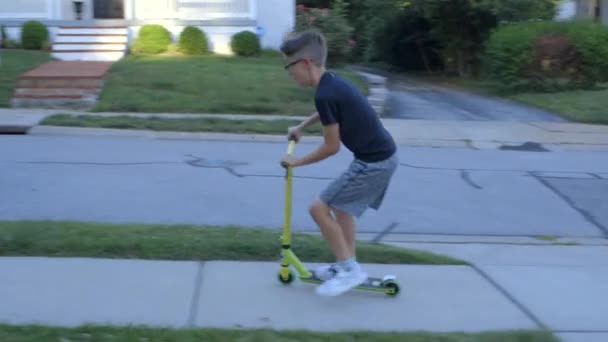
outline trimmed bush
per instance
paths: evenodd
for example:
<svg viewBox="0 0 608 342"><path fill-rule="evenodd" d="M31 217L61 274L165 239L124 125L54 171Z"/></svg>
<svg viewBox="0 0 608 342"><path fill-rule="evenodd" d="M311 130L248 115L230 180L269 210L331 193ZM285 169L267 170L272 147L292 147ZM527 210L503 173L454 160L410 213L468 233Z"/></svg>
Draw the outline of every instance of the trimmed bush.
<svg viewBox="0 0 608 342"><path fill-rule="evenodd" d="M179 51L185 54L190 55L201 55L205 54L209 52L208 43L207 37L203 31L197 27L192 26L188 26L181 32L178 43Z"/></svg>
<svg viewBox="0 0 608 342"><path fill-rule="evenodd" d="M21 38L21 42L24 49L39 50L43 48L47 43L48 45L49 33L47 27L39 21L28 21L22 25Z"/></svg>
<svg viewBox="0 0 608 342"><path fill-rule="evenodd" d="M484 59L484 67L489 77L496 80L504 90L513 92L524 91L554 91L592 87L598 82L608 82L608 28L591 22L554 22L541 22L510 24L499 27L492 35L487 44Z"/></svg>
<svg viewBox="0 0 608 342"><path fill-rule="evenodd" d="M261 45L259 38L256 34L249 31L241 31L233 36L231 40L231 48L234 53L240 56L259 56L262 50Z"/></svg>
<svg viewBox="0 0 608 342"><path fill-rule="evenodd" d="M148 25L144 25L139 31L138 37L131 46L132 53L137 54L158 54L167 51L172 41L170 32L162 25L154 24L150 24Z"/></svg>

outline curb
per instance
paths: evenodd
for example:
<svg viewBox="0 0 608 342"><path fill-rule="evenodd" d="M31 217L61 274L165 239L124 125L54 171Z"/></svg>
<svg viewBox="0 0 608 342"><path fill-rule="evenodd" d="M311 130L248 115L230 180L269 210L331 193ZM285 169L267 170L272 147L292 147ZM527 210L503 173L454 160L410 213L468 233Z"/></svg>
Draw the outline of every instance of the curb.
<svg viewBox="0 0 608 342"><path fill-rule="evenodd" d="M140 130L117 129L101 128L65 127L61 126L36 126L29 130L29 135L51 135L62 136L115 137L135 137L166 140L197 140L220 141L251 142L286 143L286 135L246 134L217 133L209 132L172 132L162 131ZM304 136L299 143L317 143L322 141L323 137L309 136Z"/></svg>

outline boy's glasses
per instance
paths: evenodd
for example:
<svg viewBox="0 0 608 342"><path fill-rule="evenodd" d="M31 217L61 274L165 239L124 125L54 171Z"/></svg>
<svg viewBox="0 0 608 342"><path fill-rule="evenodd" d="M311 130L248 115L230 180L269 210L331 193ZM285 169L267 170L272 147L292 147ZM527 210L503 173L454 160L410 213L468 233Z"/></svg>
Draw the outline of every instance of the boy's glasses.
<svg viewBox="0 0 608 342"><path fill-rule="evenodd" d="M299 58L301 59L298 59L286 65L285 65L284 69L287 70L292 66L304 60L304 58Z"/></svg>

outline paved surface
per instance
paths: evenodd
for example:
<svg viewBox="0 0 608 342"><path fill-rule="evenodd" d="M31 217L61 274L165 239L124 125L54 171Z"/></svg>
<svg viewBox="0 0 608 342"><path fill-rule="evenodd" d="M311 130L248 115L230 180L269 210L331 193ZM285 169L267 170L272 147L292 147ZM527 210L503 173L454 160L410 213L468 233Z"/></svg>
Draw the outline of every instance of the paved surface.
<svg viewBox="0 0 608 342"><path fill-rule="evenodd" d="M416 80L411 78L392 75L378 70L369 70L388 77L387 87L388 93L385 104L384 116L403 119L440 120L485 121L520 121L524 122L531 121L564 122L565 120L553 113L499 98L489 97L439 86ZM367 70L365 67L360 70Z"/></svg>
<svg viewBox="0 0 608 342"><path fill-rule="evenodd" d="M112 62L86 61L50 61L39 66L27 72L21 77L22 79L35 78L59 78L63 79L70 78L101 78L106 74L112 65Z"/></svg>
<svg viewBox="0 0 608 342"><path fill-rule="evenodd" d="M471 262L473 266L363 265L372 275L396 275L402 290L398 297L389 297L382 294L354 291L335 298L318 297L314 292L314 285L296 282L286 287L275 280L279 263L257 262L191 262L20 257L0 257L0 271L4 276L0 286L0 322L12 324L41 324L72 327L84 324L105 324L118 325L141 324L179 328L190 327L302 329L321 331L341 331L345 330L467 332L520 329L549 329L566 342L601 341L606 336L608 304L604 294L608 283L608 251L605 247L573 246L467 245L406 243L396 245L460 257ZM369 312L383 312L383 320L369 320Z"/></svg>
<svg viewBox="0 0 608 342"><path fill-rule="evenodd" d="M391 86L386 105L385 116L406 119L445 120L478 120L509 121L547 121L556 122L565 121L558 116L538 109L501 99L485 97L468 93L438 87L409 82L399 82Z"/></svg>
<svg viewBox="0 0 608 342"><path fill-rule="evenodd" d="M538 328L537 324L475 270L466 266L409 266L365 265L369 271L380 275L390 273L401 279L402 293L396 297L389 297L383 294L354 291L339 297L318 297L314 291L314 285L297 282L289 286L281 285L276 278L278 263L222 262L209 262L198 264L190 262L177 262L28 258L0 258L0 270L5 276L0 285L0 321L15 324L33 323L64 326L75 326L88 323L121 325L130 324L143 324L176 327L192 327L306 329L325 331L355 330L438 331L476 331ZM374 321L369 319L370 312L383 313L383 319Z"/></svg>
<svg viewBox="0 0 608 342"><path fill-rule="evenodd" d="M8 111L0 111L0 134L26 134L31 128L36 126L43 118L49 114L47 113L32 112L12 111Z"/></svg>
<svg viewBox="0 0 608 342"><path fill-rule="evenodd" d="M2 183L0 219L60 219L114 222L237 224L280 228L283 219L284 171L277 163L285 151L286 143L245 143L222 141L163 140L140 138L55 136L0 136L0 178ZM417 148L402 147L399 152L402 165L398 170L381 212L371 211L360 220L360 231L373 233L534 236L605 237L607 233L606 208L606 188L608 181L608 159L603 152L556 152L548 153L480 150ZM329 181L338 175L351 159L349 153L344 149L339 155L320 164L297 169L294 185L293 228L303 231L318 231L307 210L309 204ZM313 149L318 145L305 143L296 147L299 155Z"/></svg>
<svg viewBox="0 0 608 342"><path fill-rule="evenodd" d="M608 310L604 289L608 288L607 217L608 158L602 146L608 145L605 126L510 122L499 124L473 120L462 126L455 121L384 120L400 142L401 167L380 213L370 212L362 219L360 237L454 256L470 261L474 266L406 266L366 265L372 274L397 274L404 292L397 299L357 291L338 298L317 298L312 285L298 283L286 288L276 282L277 263L130 261L89 259L0 258L0 274L5 275L0 285L0 321L15 324L38 323L66 326L85 324L143 324L177 327L230 327L331 330L475 331L548 328L565 342L597 342L608 339L605 320ZM36 126L28 136L0 136L0 219L62 219L113 222L239 224L279 228L282 222L284 178L278 161L287 147L282 137L239 136L211 135L95 130L46 129ZM318 232L305 210L312 199L351 159L344 150L338 156L317 165L297 169L294 193L294 223L296 230ZM509 144L516 147L535 140L545 152L503 150ZM309 138L297 147L297 154L312 150L319 139ZM381 324L371 324L368 312L385 312ZM556 246L551 243L574 243L580 246Z"/></svg>
<svg viewBox="0 0 608 342"><path fill-rule="evenodd" d="M400 247L421 249L462 259L472 263L489 280L493 282L521 308L542 325L553 331L557 331L559 336L568 342L587 341L604 341L608 327L608 322L604 319L608 313L608 302L605 295L605 290L608 286L608 248L604 246L552 246L465 244L441 243L390 243Z"/></svg>
<svg viewBox="0 0 608 342"><path fill-rule="evenodd" d="M411 120L394 119L383 117L382 121L400 145L418 147L443 147L472 149L562 151L608 151L608 126L558 122L484 121L440 120ZM161 132L134 130L121 130L67 127L35 126L46 116L56 114L58 110L17 109L0 109L0 134L3 127L23 126L22 132L31 134L123 136L150 137L177 139L201 139L253 141L285 141L283 136L207 133ZM270 120L281 119L302 120L302 117L279 115L206 114L146 113L109 113L95 113L96 116L126 116L141 117L186 118L208 117L243 120L243 119ZM81 111L62 110L61 112L76 115L91 115ZM307 137L307 141L319 141L321 137ZM23 120L27 120L27 125L23 125Z"/></svg>

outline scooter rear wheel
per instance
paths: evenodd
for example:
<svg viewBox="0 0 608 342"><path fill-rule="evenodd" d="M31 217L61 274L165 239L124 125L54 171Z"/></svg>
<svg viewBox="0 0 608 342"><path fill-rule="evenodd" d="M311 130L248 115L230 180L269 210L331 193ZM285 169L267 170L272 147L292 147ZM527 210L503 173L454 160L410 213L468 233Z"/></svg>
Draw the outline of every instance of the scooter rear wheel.
<svg viewBox="0 0 608 342"><path fill-rule="evenodd" d="M400 287L399 286L396 282L392 281L386 281L383 285L386 289L387 287L387 291L385 291L386 295L393 297L398 295L400 291Z"/></svg>

